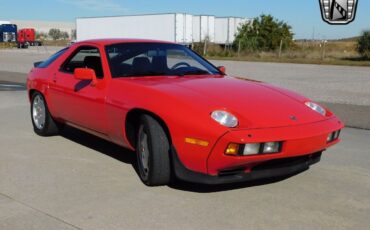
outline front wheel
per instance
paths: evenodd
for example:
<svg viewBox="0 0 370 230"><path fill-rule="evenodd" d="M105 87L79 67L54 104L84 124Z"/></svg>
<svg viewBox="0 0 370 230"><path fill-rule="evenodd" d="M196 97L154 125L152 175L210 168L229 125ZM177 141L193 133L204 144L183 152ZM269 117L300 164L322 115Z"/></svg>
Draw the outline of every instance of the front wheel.
<svg viewBox="0 0 370 230"><path fill-rule="evenodd" d="M51 116L44 98L40 93L37 92L32 95L31 106L31 118L33 126L35 133L41 136L50 136L58 134L59 130L58 124L55 122Z"/></svg>
<svg viewBox="0 0 370 230"><path fill-rule="evenodd" d="M155 186L166 185L170 183L171 175L170 159L169 155L170 149L170 145L166 134L162 126L152 117L148 115L143 115L140 120L140 124L137 135L138 135L137 140L136 150L138 166L139 175L144 184L151 186Z"/></svg>

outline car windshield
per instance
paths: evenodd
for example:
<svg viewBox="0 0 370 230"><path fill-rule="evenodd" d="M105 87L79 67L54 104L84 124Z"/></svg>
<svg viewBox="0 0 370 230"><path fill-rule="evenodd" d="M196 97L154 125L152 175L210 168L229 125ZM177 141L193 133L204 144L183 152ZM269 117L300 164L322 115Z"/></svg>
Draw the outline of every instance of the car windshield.
<svg viewBox="0 0 370 230"><path fill-rule="evenodd" d="M112 45L106 46L106 51L112 76L113 78L122 77L151 76L171 76L200 75L212 75L221 74L218 69L194 52L183 45L160 43L121 43Z"/></svg>

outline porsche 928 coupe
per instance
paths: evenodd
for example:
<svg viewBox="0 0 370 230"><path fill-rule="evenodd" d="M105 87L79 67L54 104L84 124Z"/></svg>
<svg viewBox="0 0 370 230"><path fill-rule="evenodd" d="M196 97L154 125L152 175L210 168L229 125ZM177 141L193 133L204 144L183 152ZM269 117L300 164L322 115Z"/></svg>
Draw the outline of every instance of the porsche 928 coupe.
<svg viewBox="0 0 370 230"><path fill-rule="evenodd" d="M340 132L344 125L331 111L315 102L294 92L261 82L228 76L224 67L216 67L196 53L183 45L159 41L131 39L103 39L78 42L59 51L43 62L37 62L29 74L27 82L28 94L31 106L31 118L34 130L38 135L45 136L55 135L66 125L72 126L127 148L136 152L139 178L148 186L166 185L176 178L197 183L212 184L232 183L288 175L301 172L320 160L322 152L340 141Z"/></svg>

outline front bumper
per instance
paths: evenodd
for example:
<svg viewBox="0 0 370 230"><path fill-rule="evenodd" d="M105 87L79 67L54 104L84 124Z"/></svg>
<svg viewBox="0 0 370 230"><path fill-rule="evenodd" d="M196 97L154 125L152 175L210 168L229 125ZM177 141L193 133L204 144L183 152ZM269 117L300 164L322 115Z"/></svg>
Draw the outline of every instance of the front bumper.
<svg viewBox="0 0 370 230"><path fill-rule="evenodd" d="M243 168L247 172L251 171L253 167L263 162L276 159L296 157L321 152L340 141L340 139L327 143L327 139L328 135L333 132L343 128L343 123L336 118L309 124L284 127L261 129L240 130L230 131L225 135L214 145L213 149L208 158L207 165L207 173L214 176L225 170L232 170L236 168ZM261 154L246 156L229 156L224 154L226 147L229 143L236 143L241 144L245 143L268 142L273 142L276 141L282 141L282 147L280 153L266 154Z"/></svg>
<svg viewBox="0 0 370 230"><path fill-rule="evenodd" d="M327 138L329 134L345 127L338 118L334 117L320 122L286 127L256 129L234 130L228 132L218 139L216 143L212 146L206 160L206 172L194 170L182 161L182 155L175 154L174 161L176 176L184 180L210 184L214 184L231 183L240 181L260 179L270 177L281 176L294 173L308 169L310 165L319 161L323 151L341 140L337 139L331 142L327 142ZM282 142L282 147L280 153L266 154L260 154L245 156L233 156L225 155L225 151L229 143L235 143L240 144L262 142L273 142L276 141ZM203 147L196 147L200 149Z"/></svg>
<svg viewBox="0 0 370 230"><path fill-rule="evenodd" d="M320 161L322 152L317 152L317 153L296 157L279 159L268 161L257 166L253 168L253 170L249 172L245 172L243 169L239 169L224 171L218 175L214 176L196 172L189 170L181 163L176 154L174 154L173 159L176 177L185 181L212 185L233 183L249 181L254 181L269 178L275 178L292 175L302 172L308 169L311 165L316 163Z"/></svg>

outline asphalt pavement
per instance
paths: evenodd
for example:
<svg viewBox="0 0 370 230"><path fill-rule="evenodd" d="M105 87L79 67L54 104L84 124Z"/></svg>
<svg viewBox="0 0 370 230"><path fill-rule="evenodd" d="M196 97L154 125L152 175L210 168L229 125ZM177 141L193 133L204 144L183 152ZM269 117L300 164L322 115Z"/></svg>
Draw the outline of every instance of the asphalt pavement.
<svg viewBox="0 0 370 230"><path fill-rule="evenodd" d="M113 144L71 128L67 128L60 136L42 138L33 133L29 112L29 104L25 91L0 91L0 229L9 230L37 230L82 229L86 230L157 229L344 229L368 230L370 225L370 154L370 131L347 128L342 133L343 142L323 153L322 161L303 173L287 178L223 186L207 186L181 182L171 186L149 188L142 184L135 170L135 157L133 153Z"/></svg>

